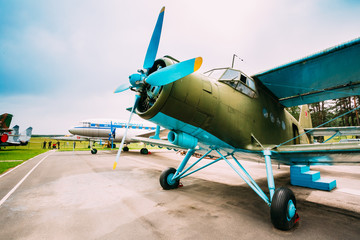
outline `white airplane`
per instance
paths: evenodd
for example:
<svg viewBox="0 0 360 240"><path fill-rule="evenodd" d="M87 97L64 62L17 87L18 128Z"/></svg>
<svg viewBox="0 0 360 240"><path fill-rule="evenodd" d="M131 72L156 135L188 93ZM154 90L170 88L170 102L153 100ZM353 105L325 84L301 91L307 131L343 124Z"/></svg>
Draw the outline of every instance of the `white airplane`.
<svg viewBox="0 0 360 240"><path fill-rule="evenodd" d="M25 131L20 134L19 133L19 127L20 126L16 125L10 130L10 135L9 132L7 134L3 134L1 137L0 143L0 147L11 146L23 146L27 145L31 138L32 132L32 127L28 127Z"/></svg>
<svg viewBox="0 0 360 240"><path fill-rule="evenodd" d="M77 125L68 130L72 134L93 139L99 139L112 142L111 146L113 146L113 142L121 142L123 138L126 128L127 120L97 119L88 119L82 121ZM136 142L131 138L138 137L149 137L157 139L160 139L159 135L160 133L160 127L150 123L138 122L129 124L128 130L125 141L125 147L123 147L123 151L129 151L129 148L126 146L131 142ZM144 147L140 151L141 154L148 154L148 149ZM91 154L97 154L97 149L91 147Z"/></svg>

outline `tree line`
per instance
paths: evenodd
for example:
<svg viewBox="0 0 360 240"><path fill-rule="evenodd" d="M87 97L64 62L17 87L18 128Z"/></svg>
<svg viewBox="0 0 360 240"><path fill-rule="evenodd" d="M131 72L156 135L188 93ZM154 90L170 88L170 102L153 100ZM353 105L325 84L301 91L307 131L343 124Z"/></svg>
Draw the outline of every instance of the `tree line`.
<svg viewBox="0 0 360 240"><path fill-rule="evenodd" d="M360 96L352 96L338 99L324 101L316 103L310 104L309 103L309 107L313 125L315 127L339 116L356 108L360 105ZM353 126L360 126L359 119L360 110L356 110L329 123L324 126L325 127ZM297 105L286 109L298 120L299 119L300 109Z"/></svg>

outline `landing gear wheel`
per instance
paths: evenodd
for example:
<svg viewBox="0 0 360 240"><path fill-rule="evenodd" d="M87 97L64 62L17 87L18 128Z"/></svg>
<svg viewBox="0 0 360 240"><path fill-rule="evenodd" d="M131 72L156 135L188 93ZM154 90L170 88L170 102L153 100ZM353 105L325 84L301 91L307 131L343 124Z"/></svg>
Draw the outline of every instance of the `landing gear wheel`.
<svg viewBox="0 0 360 240"><path fill-rule="evenodd" d="M296 212L296 200L293 192L289 189L284 187L279 187L275 192L273 196L270 210L271 220L275 228L282 230L288 230L292 228L298 219L298 216Z"/></svg>
<svg viewBox="0 0 360 240"><path fill-rule="evenodd" d="M123 150L124 152L128 152L129 150L130 149L126 146L122 148L124 149Z"/></svg>
<svg viewBox="0 0 360 240"><path fill-rule="evenodd" d="M142 148L140 151L140 153L145 155L148 154L148 149L146 148Z"/></svg>
<svg viewBox="0 0 360 240"><path fill-rule="evenodd" d="M93 148L92 150L91 148L91 153L94 154L98 153L97 152L97 149Z"/></svg>
<svg viewBox="0 0 360 240"><path fill-rule="evenodd" d="M160 184L164 190L168 190L177 188L179 185L179 180L172 180L172 178L175 174L176 173L176 169L174 168L168 168L167 170L163 171L161 175L160 176Z"/></svg>

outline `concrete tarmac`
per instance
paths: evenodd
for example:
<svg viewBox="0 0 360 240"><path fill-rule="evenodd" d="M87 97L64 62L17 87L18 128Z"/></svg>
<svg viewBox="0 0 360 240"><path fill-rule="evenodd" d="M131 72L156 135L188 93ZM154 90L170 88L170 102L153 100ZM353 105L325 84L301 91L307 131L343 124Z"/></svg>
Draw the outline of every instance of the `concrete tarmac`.
<svg viewBox="0 0 360 240"><path fill-rule="evenodd" d="M288 186L293 190L297 199L297 207L301 221L291 230L286 232L275 229L270 222L269 208L262 199L255 194L231 168L222 161L213 165L182 180L184 187L168 191L162 190L158 180L161 172L168 167L177 167L182 157L174 152L161 150L145 156L135 151L123 153L116 170L112 170L116 152L101 151L94 155L89 152L58 152L52 151L38 156L5 175L0 175L0 239L225 239L357 239L360 235L360 167L352 166L312 167L312 170L320 170L322 177L336 178L339 186L331 192L314 190L289 185L289 167L273 165L276 186ZM243 166L247 169L264 191L268 194L265 165L261 162L243 162ZM191 157L190 163L198 159Z"/></svg>

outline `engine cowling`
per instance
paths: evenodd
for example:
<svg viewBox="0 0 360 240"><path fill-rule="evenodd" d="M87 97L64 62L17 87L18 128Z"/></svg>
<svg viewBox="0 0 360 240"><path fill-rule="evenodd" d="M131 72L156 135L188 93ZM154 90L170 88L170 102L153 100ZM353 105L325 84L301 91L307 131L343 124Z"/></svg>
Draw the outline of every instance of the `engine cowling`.
<svg viewBox="0 0 360 240"><path fill-rule="evenodd" d="M168 139L170 143L183 147L189 149L195 149L198 143L198 139L190 135L183 132L179 132L171 131L168 134Z"/></svg>

